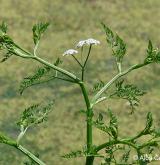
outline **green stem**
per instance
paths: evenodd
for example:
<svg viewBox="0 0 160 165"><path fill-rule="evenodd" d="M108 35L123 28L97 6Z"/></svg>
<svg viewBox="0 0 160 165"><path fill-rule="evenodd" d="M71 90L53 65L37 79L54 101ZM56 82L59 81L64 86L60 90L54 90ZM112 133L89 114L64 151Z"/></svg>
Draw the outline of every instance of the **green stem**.
<svg viewBox="0 0 160 165"><path fill-rule="evenodd" d="M114 78L110 80L104 87L99 90L92 100L91 103L94 105L97 100L97 99L101 98L100 97L106 90L107 89L109 88L111 84L113 84L116 80L125 75L133 70L140 68L148 64L149 63L144 63L142 64L138 64L134 65L125 71L118 74L114 77L112 77Z"/></svg>
<svg viewBox="0 0 160 165"><path fill-rule="evenodd" d="M74 82L79 82L79 79L73 74L69 72L68 71L58 67L53 64L50 63L44 60L37 56L30 54L31 53L22 52L17 49L15 49L16 56L21 56L19 57L30 59L30 58L35 60L47 66L48 66L61 73L64 75L65 75L74 80L76 81Z"/></svg>
<svg viewBox="0 0 160 165"><path fill-rule="evenodd" d="M84 69L86 65L89 58L92 46L91 44L89 47L89 48L86 60L85 61L83 67L84 65Z"/></svg>
<svg viewBox="0 0 160 165"><path fill-rule="evenodd" d="M89 47L89 48L87 56L85 61L82 67L82 82L84 79L84 74L86 65L89 58L92 46L91 44Z"/></svg>
<svg viewBox="0 0 160 165"><path fill-rule="evenodd" d="M92 121L92 110L90 104L90 103L87 92L83 83L84 82L81 82L79 83L83 94L84 99L86 104L87 110L87 148L89 152L92 146L92 123L91 125Z"/></svg>
<svg viewBox="0 0 160 165"><path fill-rule="evenodd" d="M79 81L79 79L73 74L67 71L52 64L44 60L39 57L36 56L32 59L34 59L45 65L50 67L54 69L67 76L71 78L76 81Z"/></svg>
<svg viewBox="0 0 160 165"><path fill-rule="evenodd" d="M86 68L82 67L82 73L81 80L84 81L84 73L85 69Z"/></svg>
<svg viewBox="0 0 160 165"><path fill-rule="evenodd" d="M39 159L33 154L25 148L23 146L19 145L15 147L22 152L24 154L34 161L36 163L39 165L47 165Z"/></svg>
<svg viewBox="0 0 160 165"><path fill-rule="evenodd" d="M93 165L94 160L94 156L88 156L86 159L86 164L84 165Z"/></svg>
<svg viewBox="0 0 160 165"><path fill-rule="evenodd" d="M84 67L82 65L77 58L73 55L72 56L76 62L81 66L79 67Z"/></svg>
<svg viewBox="0 0 160 165"><path fill-rule="evenodd" d="M81 88L82 93L86 104L87 110L87 115L86 113L87 117L87 152L89 153L91 151L92 147L92 142L93 144L92 139L92 120L93 114L90 102L88 96L88 95L83 82L80 82L79 84ZM92 165L94 160L94 156L87 156L86 161L86 165Z"/></svg>
<svg viewBox="0 0 160 165"><path fill-rule="evenodd" d="M25 148L23 146L19 145L18 145L16 141L0 133L0 143L3 143L16 148L17 149L27 156L32 160L39 165L47 165L39 159L33 154Z"/></svg>
<svg viewBox="0 0 160 165"><path fill-rule="evenodd" d="M142 160L141 159L142 154L138 148L137 153L138 157L138 161L139 165L147 165L147 163Z"/></svg>
<svg viewBox="0 0 160 165"><path fill-rule="evenodd" d="M97 152L109 146L111 146L117 144L125 144L132 147L137 150L137 146L134 144L130 142L126 141L126 139L122 139L124 140L115 140L107 142L102 144L95 148L97 149L95 149L96 151Z"/></svg>

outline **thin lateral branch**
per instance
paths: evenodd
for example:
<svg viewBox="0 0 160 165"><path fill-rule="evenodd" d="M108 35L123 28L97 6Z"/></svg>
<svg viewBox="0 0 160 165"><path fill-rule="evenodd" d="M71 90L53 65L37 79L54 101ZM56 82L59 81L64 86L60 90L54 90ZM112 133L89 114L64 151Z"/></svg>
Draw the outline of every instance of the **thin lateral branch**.
<svg viewBox="0 0 160 165"><path fill-rule="evenodd" d="M0 143L2 143L12 146L16 146L17 144L15 140L10 138L9 137L5 135L0 132Z"/></svg>
<svg viewBox="0 0 160 165"><path fill-rule="evenodd" d="M47 165L39 159L33 154L25 148L22 146L17 144L17 142L15 140L8 137L0 133L0 138L1 142L0 143L3 143L8 145L14 147L20 151L24 154L28 156L30 158L36 163L39 165Z"/></svg>
<svg viewBox="0 0 160 165"><path fill-rule="evenodd" d="M82 65L77 58L73 55L72 56L76 62L81 66L79 67L84 67Z"/></svg>
<svg viewBox="0 0 160 165"><path fill-rule="evenodd" d="M53 77L60 80L67 81L73 83L74 83L76 82L68 79L67 79L59 77L55 76L57 77Z"/></svg>
<svg viewBox="0 0 160 165"><path fill-rule="evenodd" d="M160 143L160 140L153 140L155 141L151 141L147 143L143 143L145 144L139 146L139 149L142 149L148 146L158 145L157 144L159 141Z"/></svg>
<svg viewBox="0 0 160 165"><path fill-rule="evenodd" d="M33 51L34 55L35 56L36 56L37 48L38 50L39 41L38 41L35 46L34 49L34 53Z"/></svg>
<svg viewBox="0 0 160 165"><path fill-rule="evenodd" d="M33 154L25 148L23 146L19 145L16 147L16 148L24 154L30 158L36 163L39 165L47 165L43 162Z"/></svg>
<svg viewBox="0 0 160 165"><path fill-rule="evenodd" d="M33 55L30 53L30 52L23 48L19 46L15 43L14 43L16 47L17 48L24 52L25 53L31 56Z"/></svg>
<svg viewBox="0 0 160 165"><path fill-rule="evenodd" d="M89 49L86 60L85 61L83 67L85 68L90 55L91 50L92 46L91 44L89 47Z"/></svg>
<svg viewBox="0 0 160 165"><path fill-rule="evenodd" d="M41 63L54 69L67 76L73 79L74 80L76 81L74 82L79 82L79 79L73 74L67 71L52 64L44 60L39 57L35 56L37 57L33 57L34 60L35 58L35 60L40 62Z"/></svg>
<svg viewBox="0 0 160 165"><path fill-rule="evenodd" d="M92 102L93 106L97 100L98 99L99 99L102 94L111 86L109 85L112 85L116 80L125 75L133 70L140 68L148 64L149 63L145 63L141 64L138 64L134 65L125 71L118 74L109 81L105 86L101 88L93 98L91 102Z"/></svg>
<svg viewBox="0 0 160 165"><path fill-rule="evenodd" d="M89 48L87 56L85 61L82 67L82 71L81 80L84 81L84 74L86 65L89 58L92 46L91 44L89 47Z"/></svg>
<svg viewBox="0 0 160 165"><path fill-rule="evenodd" d="M106 147L111 146L117 144L123 144L133 147L136 151L138 148L136 145L125 140L112 140L114 141L107 142L102 144L97 147L96 147L95 151L97 152L105 148Z"/></svg>
<svg viewBox="0 0 160 165"><path fill-rule="evenodd" d="M19 144L21 139L22 139L26 132L28 128L28 127L24 129L22 126L22 129L19 135L18 136L16 142L17 140L17 144Z"/></svg>
<svg viewBox="0 0 160 165"><path fill-rule="evenodd" d="M116 62L117 66L117 69L120 74L122 71L122 63L120 62Z"/></svg>
<svg viewBox="0 0 160 165"><path fill-rule="evenodd" d="M37 56L30 54L32 53L27 52L21 48L18 47L18 49L15 49L16 56L19 56L23 58L28 58L28 59L30 58L35 60L45 65L50 67L59 72L69 77L74 80L76 81L74 82L78 82L80 81L78 77L77 77L73 74L68 71L56 66L55 65L48 62ZM21 49L22 51L22 52L20 51Z"/></svg>

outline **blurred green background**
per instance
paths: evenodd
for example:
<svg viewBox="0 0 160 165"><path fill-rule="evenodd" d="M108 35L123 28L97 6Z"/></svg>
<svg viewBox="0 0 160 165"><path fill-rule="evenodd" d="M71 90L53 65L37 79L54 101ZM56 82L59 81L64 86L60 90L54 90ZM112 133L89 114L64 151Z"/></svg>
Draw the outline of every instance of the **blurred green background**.
<svg viewBox="0 0 160 165"><path fill-rule="evenodd" d="M105 35L100 24L101 20L110 27L122 37L127 44L127 53L123 67L126 68L133 64L143 61L146 54L148 39L151 39L158 47L160 44L160 0L63 0L0 0L0 21L6 21L9 26L9 33L14 39L18 43L32 52L34 45L32 39L32 27L35 23L43 21L49 21L51 25L43 37L38 51L40 56L51 62L60 56L64 60L63 67L78 75L80 69L70 57L62 57L63 52L67 49L74 48L76 43L80 40L92 37L100 41L102 45L93 47L90 61L87 68L87 74L86 78L89 92L91 94L93 84L100 80L107 81L111 79L116 72L116 68L114 62L111 52L105 41ZM0 64L0 130L14 138L18 135L19 129L15 124L24 109L28 106L35 103L44 102L48 100L55 99L56 103L54 109L47 122L35 128L30 129L22 141L23 145L31 151L39 154L42 159L49 165L80 165L84 164L84 159L80 158L71 160L65 160L59 156L77 148L82 148L85 143L85 117L77 112L85 106L79 88L75 85L57 81L27 89L21 97L18 91L21 80L26 76L31 74L39 64L36 62L14 57L3 63ZM130 74L125 78L127 82L135 84L147 91L146 95L142 97L141 102L139 107L133 115L129 115L130 110L125 101L121 100L111 100L96 107L94 112L101 112L105 114L108 107L112 108L119 120L121 136L133 135L144 127L145 123L145 118L148 111L152 111L156 124L160 125L160 66L153 64ZM0 144L0 165L22 165L26 158L21 153L6 145ZM95 144L100 144L106 140L106 136L95 129L94 130L94 140ZM159 161L154 164L159 164Z"/></svg>

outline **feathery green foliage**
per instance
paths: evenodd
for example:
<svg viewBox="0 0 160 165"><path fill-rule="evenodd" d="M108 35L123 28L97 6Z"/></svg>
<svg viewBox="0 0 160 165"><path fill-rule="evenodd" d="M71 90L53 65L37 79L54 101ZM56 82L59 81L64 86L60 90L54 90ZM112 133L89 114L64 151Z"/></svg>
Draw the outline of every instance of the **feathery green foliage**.
<svg viewBox="0 0 160 165"><path fill-rule="evenodd" d="M97 121L93 121L93 124L94 126L102 131L106 132L110 137L111 135L111 137L116 139L118 136L118 125L116 116L115 116L111 110L112 109L108 109L108 113L110 118L109 126L106 125L103 120L103 115L100 113L97 119L95 120Z"/></svg>
<svg viewBox="0 0 160 165"><path fill-rule="evenodd" d="M118 62L122 62L123 58L124 54L125 56L126 50L126 45L122 39L116 34L113 33L111 29L107 27L103 22L102 25L105 31L106 35L106 40L111 47L112 49L113 54L116 58L117 63Z"/></svg>
<svg viewBox="0 0 160 165"><path fill-rule="evenodd" d="M40 40L42 35L47 29L49 25L49 23L37 23L39 24L35 24L32 29L33 33L33 38L35 46Z"/></svg>
<svg viewBox="0 0 160 165"><path fill-rule="evenodd" d="M44 121L46 121L48 115L51 110L52 110L53 102L52 102L47 105L43 107L42 107L38 104L33 105L23 111L23 112L20 119L17 123L19 126L23 126L25 128L23 129L30 127L30 126L39 124L43 122Z"/></svg>
<svg viewBox="0 0 160 165"><path fill-rule="evenodd" d="M91 100L87 91L84 79L86 67L93 45L98 45L101 43L93 38L79 42L79 47L81 47L81 54L86 60L83 66L74 55L74 52L78 53L78 51L71 49L67 51L67 55L71 55L80 67L82 73L81 78L74 74L58 66L63 62L58 58L54 64L46 61L39 57L36 52L40 38L48 27L49 23L40 23L33 26L33 38L35 45L33 53L28 52L15 43L6 33L7 27L4 22L0 27L1 31L0 36L0 46L8 53L2 61L8 59L11 55L15 55L24 58L35 60L44 65L43 67L39 67L33 75L25 78L20 85L20 94L27 88L40 83L47 82L55 78L61 80L66 81L79 86L85 102L86 107L85 110L81 110L86 116L86 142L85 147L81 150L73 151L63 156L63 158L67 158L86 157L86 165L93 165L94 159L97 157L103 159L101 165L109 165L113 163L117 165L119 164L147 164L151 162L147 160L141 160L140 158L143 154L145 149L150 153L154 151L154 149L159 147L160 137L160 133L159 128L155 128L153 125L153 120L151 112L148 113L146 119L146 124L145 128L135 135L131 137L126 136L125 139L121 137L117 116L109 108L108 111L109 123L105 123L103 115L100 112L98 118L94 121L95 114L93 110L95 105L110 98L121 98L126 100L130 103L132 110L139 105L139 97L146 93L132 84L124 84L124 80L119 80L119 79L132 71L143 67L154 62L159 62L159 50L154 51L151 40L149 41L147 53L147 57L142 64L136 64L123 71L121 66L123 58L126 52L126 44L122 39L104 24L102 24L106 34L106 39L112 49L113 54L116 58L118 73L107 83L102 81L95 85L93 89L95 94ZM29 157L32 160L26 164L32 164L36 163L40 165L45 165L45 163L40 160L39 157L33 154L22 146L20 145L20 141L23 137L29 127L39 124L46 120L49 115L49 113L52 109L53 101L45 106L40 106L39 104L35 104L24 110L17 124L20 126L20 132L17 138L16 142L11 140L7 137L0 135L0 142L13 146ZM93 125L105 133L110 137L105 142L99 145L95 145L93 142ZM133 149L138 157L138 159L130 162L131 152ZM109 87L115 83L116 90L112 93L107 91ZM117 151L123 151L120 163L116 155ZM87 55L84 55L83 46L85 44L89 45ZM144 142L140 142L139 138L149 136L149 140L146 138ZM98 152L105 149L105 154L103 155ZM109 96L103 97L104 94Z"/></svg>
<svg viewBox="0 0 160 165"><path fill-rule="evenodd" d="M0 26L0 48L1 50L5 50L5 54L2 60L0 61L2 62L6 61L6 60L14 54L15 54L14 47L16 46L12 39L6 34L7 32L7 26L5 22L3 22Z"/></svg>
<svg viewBox="0 0 160 165"><path fill-rule="evenodd" d="M3 23L0 25L0 34L6 34L7 32L7 28L8 30L7 24L5 22L1 22Z"/></svg>
<svg viewBox="0 0 160 165"><path fill-rule="evenodd" d="M135 107L139 105L139 101L140 101L138 97L141 96L143 96L146 92L139 89L134 85L132 84L124 84L124 80L120 80L122 81L117 81L115 85L116 86L116 90L117 91L113 92L114 93L110 95L111 98L115 98L116 97L124 99L128 101L133 111L135 108Z"/></svg>
<svg viewBox="0 0 160 165"><path fill-rule="evenodd" d="M44 67L40 67L35 71L34 75L29 76L24 78L20 85L19 91L21 95L24 91L24 90L31 86L40 84L48 82L55 79L57 75L57 72L51 68L47 66L42 66ZM62 62L63 61L59 58L58 57L54 64L56 66L60 65Z"/></svg>
<svg viewBox="0 0 160 165"><path fill-rule="evenodd" d="M93 92L97 92L98 91L103 87L104 87L105 84L104 83L101 79L100 81L95 84L94 84L93 88Z"/></svg>
<svg viewBox="0 0 160 165"><path fill-rule="evenodd" d="M160 51L157 47L156 49L154 48L153 47L152 41L150 39L148 43L147 56L144 62L147 63L159 63L160 61Z"/></svg>

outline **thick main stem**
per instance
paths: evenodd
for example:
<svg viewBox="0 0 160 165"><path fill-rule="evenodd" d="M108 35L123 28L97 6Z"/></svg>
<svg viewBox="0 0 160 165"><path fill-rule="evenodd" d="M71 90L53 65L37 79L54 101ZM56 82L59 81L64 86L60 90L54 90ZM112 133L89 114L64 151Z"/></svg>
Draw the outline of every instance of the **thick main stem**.
<svg viewBox="0 0 160 165"><path fill-rule="evenodd" d="M94 156L90 156L86 158L86 165L93 165L94 160Z"/></svg>
<svg viewBox="0 0 160 165"><path fill-rule="evenodd" d="M86 104L87 110L87 148L88 154L91 150L92 146L92 118L93 114L90 102L88 96L87 92L83 83L84 82L80 82L79 84L81 88L84 99ZM94 157L92 156L87 156L86 161L86 165L92 165L94 160Z"/></svg>

